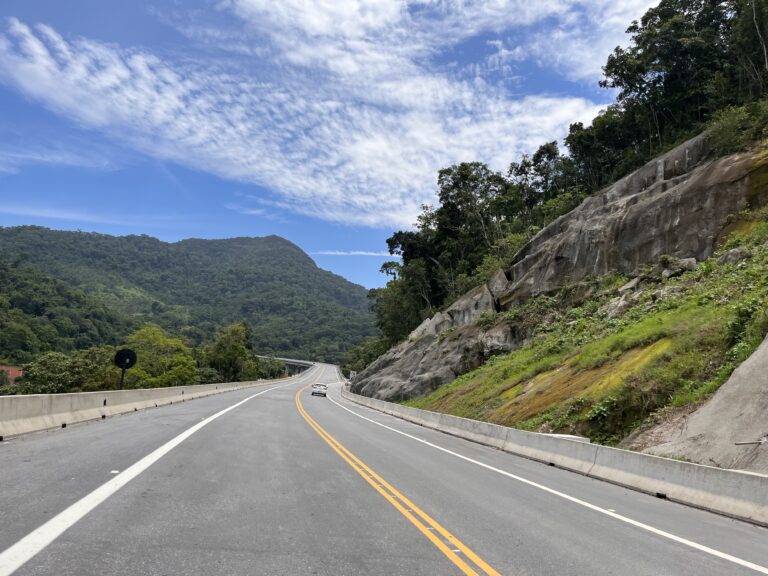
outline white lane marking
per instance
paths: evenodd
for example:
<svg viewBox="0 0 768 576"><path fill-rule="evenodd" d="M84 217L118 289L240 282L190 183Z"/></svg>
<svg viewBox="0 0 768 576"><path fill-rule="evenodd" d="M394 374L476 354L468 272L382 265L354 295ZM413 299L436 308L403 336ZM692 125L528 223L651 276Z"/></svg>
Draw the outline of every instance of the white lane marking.
<svg viewBox="0 0 768 576"><path fill-rule="evenodd" d="M111 469L110 474L119 474L119 470L112 470Z"/></svg>
<svg viewBox="0 0 768 576"><path fill-rule="evenodd" d="M587 508L665 538L757 572L768 575L768 568L711 548L621 515L611 510L605 509L585 501L529 480L458 453L402 431L396 429L351 410L329 397L332 402L341 408L358 417L389 430L461 459L518 481Z"/></svg>
<svg viewBox="0 0 768 576"><path fill-rule="evenodd" d="M167 442L60 513L5 550L0 555L0 576L9 576L36 555L87 514L189 437L214 420L254 398L273 390L297 383L293 381L288 383L266 389L250 396L241 401L206 418Z"/></svg>

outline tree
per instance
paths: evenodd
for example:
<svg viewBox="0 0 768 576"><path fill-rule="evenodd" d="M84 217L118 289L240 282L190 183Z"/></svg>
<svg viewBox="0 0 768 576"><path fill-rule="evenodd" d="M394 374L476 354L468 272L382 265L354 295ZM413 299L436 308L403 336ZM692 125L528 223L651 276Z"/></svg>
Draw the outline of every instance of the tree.
<svg viewBox="0 0 768 576"><path fill-rule="evenodd" d="M75 352L71 357L70 366L73 375L72 392L79 391L85 392L89 391L108 390L118 389L121 375L121 370L114 365L114 357L117 349L113 346L97 346Z"/></svg>
<svg viewBox="0 0 768 576"><path fill-rule="evenodd" d="M246 367L252 368L246 364L252 355L249 350L249 345L247 337L248 330L246 323L239 323L230 326L220 331L212 345L206 349L205 358L207 365L216 370L222 377L224 381L231 382L239 381L243 375Z"/></svg>
<svg viewBox="0 0 768 576"><path fill-rule="evenodd" d="M759 0L733 0L728 3L733 16L728 36L728 41L734 55L734 67L733 74L738 82L732 82L728 89L737 88L743 98L755 99L766 93L768 89L768 47L766 43L768 39L768 6Z"/></svg>
<svg viewBox="0 0 768 576"><path fill-rule="evenodd" d="M18 380L14 392L18 394L48 394L65 392L71 389L76 381L72 370L71 359L64 354L57 352L48 352L37 357L34 361L24 365L22 378Z"/></svg>
<svg viewBox="0 0 768 576"><path fill-rule="evenodd" d="M126 374L126 387L136 388L145 387L150 388L194 384L198 382L198 377L196 363L191 349L179 338L171 336L156 324L148 324L126 337L126 345L136 352L138 359L136 365Z"/></svg>
<svg viewBox="0 0 768 576"><path fill-rule="evenodd" d="M248 381L260 378L272 378L280 376L284 370L284 363L273 359L256 358L250 335L251 331L249 325L243 321L229 326L219 331L213 343L203 347L201 361L203 365L200 370L202 375L209 379L213 376L211 371L225 381Z"/></svg>

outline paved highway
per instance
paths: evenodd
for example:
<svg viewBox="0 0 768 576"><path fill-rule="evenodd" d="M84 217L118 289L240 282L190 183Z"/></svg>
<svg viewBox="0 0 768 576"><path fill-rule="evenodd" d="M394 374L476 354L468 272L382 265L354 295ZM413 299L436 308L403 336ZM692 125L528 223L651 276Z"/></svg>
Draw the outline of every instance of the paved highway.
<svg viewBox="0 0 768 576"><path fill-rule="evenodd" d="M0 444L0 575L222 574L235 575L331 574L336 575L497 574L520 575L729 575L768 574L768 530L624 489L416 426L342 400L335 367L321 365L293 379L54 431L27 435ZM311 397L306 386L316 381L330 383L329 398Z"/></svg>

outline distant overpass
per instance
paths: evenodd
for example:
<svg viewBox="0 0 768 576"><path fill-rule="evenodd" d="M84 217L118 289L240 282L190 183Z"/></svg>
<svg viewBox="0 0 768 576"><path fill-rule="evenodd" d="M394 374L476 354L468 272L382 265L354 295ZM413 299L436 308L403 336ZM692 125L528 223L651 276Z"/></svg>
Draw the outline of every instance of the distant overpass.
<svg viewBox="0 0 768 576"><path fill-rule="evenodd" d="M298 374L311 367L316 363L309 361L261 355L255 355L256 358L281 361L286 365L286 375L293 375Z"/></svg>

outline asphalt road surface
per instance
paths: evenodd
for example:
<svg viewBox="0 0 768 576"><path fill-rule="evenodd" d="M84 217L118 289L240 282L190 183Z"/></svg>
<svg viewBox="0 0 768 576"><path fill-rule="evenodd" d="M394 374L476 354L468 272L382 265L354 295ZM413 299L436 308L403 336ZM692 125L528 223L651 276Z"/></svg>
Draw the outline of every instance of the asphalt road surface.
<svg viewBox="0 0 768 576"><path fill-rule="evenodd" d="M520 575L729 575L768 574L768 530L608 484L413 425L340 399L336 368L319 365L296 378L54 431L26 435L0 443L0 575L219 575L404 575L497 574ZM329 383L329 398L311 397L307 386L316 381Z"/></svg>

